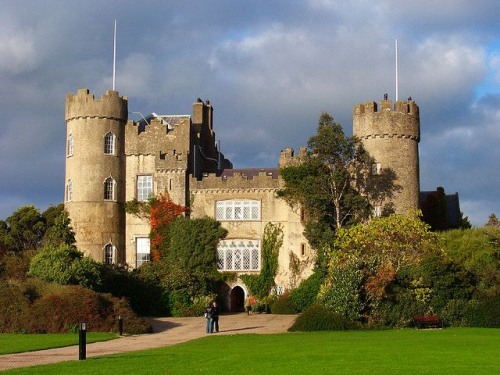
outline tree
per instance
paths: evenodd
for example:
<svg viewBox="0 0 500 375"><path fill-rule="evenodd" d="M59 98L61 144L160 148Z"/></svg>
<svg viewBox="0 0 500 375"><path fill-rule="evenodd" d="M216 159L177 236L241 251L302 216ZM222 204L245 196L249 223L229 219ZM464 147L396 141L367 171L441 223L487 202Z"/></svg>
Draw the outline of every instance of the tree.
<svg viewBox="0 0 500 375"><path fill-rule="evenodd" d="M74 245L76 242L75 238L75 234L71 226L71 221L68 212L64 210L58 212L58 216L54 217L52 221L52 225L48 227L43 239L44 246L50 246L57 247L62 244L69 245Z"/></svg>
<svg viewBox="0 0 500 375"><path fill-rule="evenodd" d="M41 212L32 205L21 207L3 222L0 222L0 247L4 252L9 251L20 252L26 250L34 250L41 246L43 237L46 230L46 222L44 218L40 213Z"/></svg>
<svg viewBox="0 0 500 375"><path fill-rule="evenodd" d="M485 226L492 227L496 227L496 228L500 227L500 222L497 217L494 213L493 213L489 215L488 221L485 225Z"/></svg>
<svg viewBox="0 0 500 375"><path fill-rule="evenodd" d="M96 288L100 286L101 282L99 264L88 257L84 257L82 253L73 246L63 244L57 247L46 246L39 251L31 260L28 275L38 277L45 281L52 282L65 285L68 284L80 285L89 288Z"/></svg>
<svg viewBox="0 0 500 375"><path fill-rule="evenodd" d="M42 215L46 222L47 228L49 228L54 225L55 221L61 214L64 210L64 205L65 204L61 203L57 205L56 206L52 205L47 208L42 214Z"/></svg>
<svg viewBox="0 0 500 375"><path fill-rule="evenodd" d="M283 198L292 206L301 206L306 212L306 228L305 235L312 247L318 250L330 243L337 229L364 221L370 217L374 205L380 205L392 196L399 187L395 183L395 173L389 169L384 169L372 174L373 158L367 153L358 137L346 137L340 125L334 122L333 118L327 113L323 113L319 120L316 134L309 139L307 151L298 164L285 166L279 170L284 182L284 187L277 195ZM391 212L390 204L386 204L383 211L387 214Z"/></svg>
<svg viewBox="0 0 500 375"><path fill-rule="evenodd" d="M216 220L208 217L193 219L179 216L172 221L161 234L160 241L157 245L162 256L158 266L159 277L165 288L176 293L188 302L199 296L203 296L213 292L214 285L221 275L217 272L217 243L226 236L227 232Z"/></svg>
<svg viewBox="0 0 500 375"><path fill-rule="evenodd" d="M329 256L329 272L326 286L331 287L336 285L336 279L345 280L345 274L352 278L354 284L350 283L347 289L351 292L360 286L356 283L360 282L358 270L362 270L363 277L361 294L365 295L367 305L375 309L386 293L386 288L395 278L399 271L405 267L418 265L427 255L438 251L438 236L432 232L427 224L420 220L420 214L417 210L413 215L399 215L393 214L384 218L375 218L368 222L347 228L340 228L337 232L337 237L334 248L331 249ZM347 272L341 271L347 267Z"/></svg>
<svg viewBox="0 0 500 375"><path fill-rule="evenodd" d="M208 274L216 272L217 250L216 252L218 242L227 235L227 230L222 227L218 221L208 217L192 219L183 217L179 217L170 223L169 229L168 242L163 238L160 244L162 251L165 255L165 263L174 264L179 268L187 272L196 271Z"/></svg>

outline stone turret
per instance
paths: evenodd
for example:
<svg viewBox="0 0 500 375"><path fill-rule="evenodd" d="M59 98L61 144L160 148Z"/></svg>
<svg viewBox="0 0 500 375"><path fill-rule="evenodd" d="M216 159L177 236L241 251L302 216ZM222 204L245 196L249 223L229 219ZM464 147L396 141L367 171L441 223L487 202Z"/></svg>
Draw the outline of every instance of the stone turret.
<svg viewBox="0 0 500 375"><path fill-rule="evenodd" d="M79 249L96 260L118 263L123 262L125 255L125 217L123 205L125 201L125 126L128 116L128 101L126 97L120 97L116 91L108 91L98 100L86 89L79 89L76 95L70 94L66 96L65 118L67 131L65 207L70 217Z"/></svg>
<svg viewBox="0 0 500 375"><path fill-rule="evenodd" d="M392 200L396 213L406 213L408 209L417 209L419 201L419 157L418 144L420 140L420 130L419 107L410 98L406 101L397 101L393 109L391 100L384 99L380 102L380 109L375 101L356 105L353 110L353 134L361 139L366 149L375 160L383 168L390 168L396 173L397 183L402 188Z"/></svg>

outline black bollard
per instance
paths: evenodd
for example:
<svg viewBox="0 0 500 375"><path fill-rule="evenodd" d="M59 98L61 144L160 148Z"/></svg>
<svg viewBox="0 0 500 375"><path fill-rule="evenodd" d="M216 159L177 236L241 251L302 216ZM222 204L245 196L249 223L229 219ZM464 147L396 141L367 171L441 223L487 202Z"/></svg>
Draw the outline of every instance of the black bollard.
<svg viewBox="0 0 500 375"><path fill-rule="evenodd" d="M123 334L123 317L120 315L119 314L118 321L118 327L119 335L122 336Z"/></svg>
<svg viewBox="0 0 500 375"><path fill-rule="evenodd" d="M84 322L80 322L79 325L79 360L85 360L86 358L86 323Z"/></svg>

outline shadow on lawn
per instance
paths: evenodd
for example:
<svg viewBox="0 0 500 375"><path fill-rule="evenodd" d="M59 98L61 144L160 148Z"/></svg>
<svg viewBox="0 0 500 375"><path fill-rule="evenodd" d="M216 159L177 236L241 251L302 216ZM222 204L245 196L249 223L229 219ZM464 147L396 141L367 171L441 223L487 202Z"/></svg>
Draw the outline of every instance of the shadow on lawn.
<svg viewBox="0 0 500 375"><path fill-rule="evenodd" d="M265 326L254 326L252 327L248 327L238 328L234 329L220 330L220 332L234 332L238 331L251 330L261 328Z"/></svg>

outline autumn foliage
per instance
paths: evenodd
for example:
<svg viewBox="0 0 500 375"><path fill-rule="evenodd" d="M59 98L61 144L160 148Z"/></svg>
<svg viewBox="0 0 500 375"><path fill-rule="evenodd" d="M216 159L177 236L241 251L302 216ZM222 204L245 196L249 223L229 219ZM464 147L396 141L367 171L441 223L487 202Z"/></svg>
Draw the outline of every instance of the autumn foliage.
<svg viewBox="0 0 500 375"><path fill-rule="evenodd" d="M168 194L159 194L158 197L151 199L150 204L150 220L151 230L150 235L151 255L152 261L159 261L161 257L160 245L162 240L162 236L161 234L168 225L177 217L188 211L188 208L174 203Z"/></svg>

